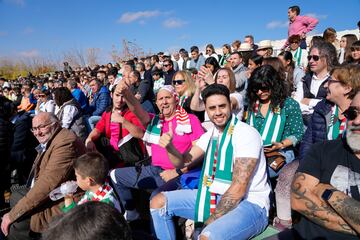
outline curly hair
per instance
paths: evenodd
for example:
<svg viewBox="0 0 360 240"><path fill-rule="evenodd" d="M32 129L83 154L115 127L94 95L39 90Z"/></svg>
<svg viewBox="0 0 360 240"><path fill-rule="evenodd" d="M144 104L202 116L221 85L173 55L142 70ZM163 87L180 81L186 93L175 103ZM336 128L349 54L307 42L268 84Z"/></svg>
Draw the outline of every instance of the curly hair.
<svg viewBox="0 0 360 240"><path fill-rule="evenodd" d="M329 71L331 71L334 67L339 65L337 57L337 54L336 49L333 44L330 43L325 41L320 42L316 43L310 48L310 53L314 48L318 49L320 56L325 58L326 59L327 69Z"/></svg>
<svg viewBox="0 0 360 240"><path fill-rule="evenodd" d="M256 68L253 72L251 76L248 81L247 96L249 102L249 106L251 110L255 110L254 109L256 102L259 98L257 94L257 90L263 87L269 88L270 94L270 106L273 111L279 106L283 107L284 102L287 97L287 91L283 91L286 89L285 82L281 78L278 72L270 65L263 65L263 66Z"/></svg>

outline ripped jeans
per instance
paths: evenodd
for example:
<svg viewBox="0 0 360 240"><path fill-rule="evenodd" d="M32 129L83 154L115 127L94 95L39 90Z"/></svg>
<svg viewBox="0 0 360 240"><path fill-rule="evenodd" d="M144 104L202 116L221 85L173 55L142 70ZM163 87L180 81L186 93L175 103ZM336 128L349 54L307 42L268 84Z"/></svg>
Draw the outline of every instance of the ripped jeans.
<svg viewBox="0 0 360 240"><path fill-rule="evenodd" d="M256 236L262 232L268 225L268 221L267 210L244 199L237 207L204 228L201 233L211 239L248 239ZM187 189L168 192L162 192L166 198L166 203L164 207L159 209L150 209L154 227L157 238L161 240L175 240L176 238L174 223L172 219L173 216L178 216L189 219L194 219L197 193L197 189L193 190Z"/></svg>

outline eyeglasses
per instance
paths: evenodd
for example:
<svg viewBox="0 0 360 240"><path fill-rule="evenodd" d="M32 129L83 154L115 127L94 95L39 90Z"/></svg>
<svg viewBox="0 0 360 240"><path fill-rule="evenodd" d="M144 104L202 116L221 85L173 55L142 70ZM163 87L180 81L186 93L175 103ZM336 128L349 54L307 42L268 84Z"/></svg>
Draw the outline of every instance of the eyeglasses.
<svg viewBox="0 0 360 240"><path fill-rule="evenodd" d="M329 78L327 82L329 86L331 83L338 83L336 82L341 83L341 81L330 78L330 80Z"/></svg>
<svg viewBox="0 0 360 240"><path fill-rule="evenodd" d="M170 66L170 64L165 64L162 66L166 67Z"/></svg>
<svg viewBox="0 0 360 240"><path fill-rule="evenodd" d="M173 85L181 85L186 81L184 80L174 80L172 81Z"/></svg>
<svg viewBox="0 0 360 240"><path fill-rule="evenodd" d="M212 50L211 49L207 49L206 52L212 52Z"/></svg>
<svg viewBox="0 0 360 240"><path fill-rule="evenodd" d="M360 51L360 47L351 47L350 49L352 52L355 51Z"/></svg>
<svg viewBox="0 0 360 240"><path fill-rule="evenodd" d="M30 129L32 133L36 132L38 130L42 131L48 126L52 124L54 124L50 122L50 123L45 124L37 126L38 127L33 127Z"/></svg>
<svg viewBox="0 0 360 240"><path fill-rule="evenodd" d="M319 55L308 55L307 58L309 62L312 58L314 61L319 61L320 57Z"/></svg>
<svg viewBox="0 0 360 240"><path fill-rule="evenodd" d="M356 107L354 106L350 106L347 110L343 112L343 114L346 118L346 119L351 121L355 119L356 119L360 112L360 110L356 109Z"/></svg>

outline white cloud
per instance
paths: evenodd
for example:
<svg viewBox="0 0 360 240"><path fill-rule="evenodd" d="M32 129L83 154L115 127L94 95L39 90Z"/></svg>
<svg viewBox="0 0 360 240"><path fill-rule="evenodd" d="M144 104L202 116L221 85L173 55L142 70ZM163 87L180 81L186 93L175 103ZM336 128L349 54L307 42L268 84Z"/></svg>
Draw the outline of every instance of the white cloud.
<svg viewBox="0 0 360 240"><path fill-rule="evenodd" d="M41 54L40 53L37 49L31 49L33 50L19 52L19 55L26 58L37 57Z"/></svg>
<svg viewBox="0 0 360 240"><path fill-rule="evenodd" d="M25 35L32 34L34 31L34 29L30 27L28 27L23 30L23 34L27 34Z"/></svg>
<svg viewBox="0 0 360 240"><path fill-rule="evenodd" d="M156 10L154 11L145 11L131 12L127 12L122 14L118 21L120 23L130 23L138 20L144 23L144 19L158 16L162 14L160 11Z"/></svg>
<svg viewBox="0 0 360 240"><path fill-rule="evenodd" d="M320 19L325 19L329 16L325 15L319 15L315 13L307 13L303 15L313 17L315 18Z"/></svg>
<svg viewBox="0 0 360 240"><path fill-rule="evenodd" d="M179 36L178 39L181 40L185 40L190 39L191 36L188 34L183 34Z"/></svg>
<svg viewBox="0 0 360 240"><path fill-rule="evenodd" d="M274 20L276 21L272 21L266 24L266 28L268 29L283 28L287 27L288 25L288 21L282 22L284 21L278 21Z"/></svg>
<svg viewBox="0 0 360 240"><path fill-rule="evenodd" d="M187 22L180 19L172 18L170 18L168 19L163 22L163 26L167 28L179 28L187 24Z"/></svg>
<svg viewBox="0 0 360 240"><path fill-rule="evenodd" d="M16 5L20 7L24 7L25 5L25 0L5 0L4 2Z"/></svg>
<svg viewBox="0 0 360 240"><path fill-rule="evenodd" d="M3 37L8 35L9 34L5 31L0 31L0 37Z"/></svg>

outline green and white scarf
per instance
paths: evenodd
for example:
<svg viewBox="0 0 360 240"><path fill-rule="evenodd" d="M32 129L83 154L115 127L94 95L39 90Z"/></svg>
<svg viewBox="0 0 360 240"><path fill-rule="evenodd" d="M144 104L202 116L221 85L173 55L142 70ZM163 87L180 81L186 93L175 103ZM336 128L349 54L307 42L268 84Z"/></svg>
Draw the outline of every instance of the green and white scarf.
<svg viewBox="0 0 360 240"><path fill-rule="evenodd" d="M211 140L207 148L205 156L205 162L203 166L199 183L196 203L195 220L196 223L202 223L206 221L210 215L210 199L211 193L214 193L222 195L230 186L232 181L233 159L233 150L232 139L234 128L238 121L234 114L228 122L222 134L218 147L218 157L216 167L214 180L212 182L211 178L213 171L214 155L215 155L218 138L213 132Z"/></svg>
<svg viewBox="0 0 360 240"><path fill-rule="evenodd" d="M302 50L299 46L298 48L294 54L294 61L296 62L296 66L297 66L301 67L300 63L301 63L302 54Z"/></svg>
<svg viewBox="0 0 360 240"><path fill-rule="evenodd" d="M284 112L281 111L280 107L276 107L275 112L272 111L270 105L264 122L260 131L260 134L262 138L264 147L265 146L269 146L274 142L281 142L283 133L285 126L286 118ZM256 106L255 110L250 114L249 126L255 127L255 118L259 111L258 110Z"/></svg>
<svg viewBox="0 0 360 240"><path fill-rule="evenodd" d="M327 138L328 140L332 140L336 139L341 135L343 134L345 129L346 129L346 118L345 118L341 120L338 118L339 110L339 109L337 105L334 105L331 110L331 114L330 121L329 125L327 129Z"/></svg>

